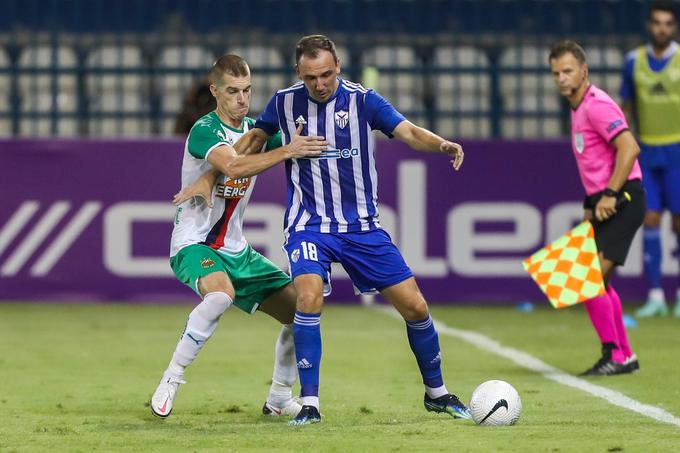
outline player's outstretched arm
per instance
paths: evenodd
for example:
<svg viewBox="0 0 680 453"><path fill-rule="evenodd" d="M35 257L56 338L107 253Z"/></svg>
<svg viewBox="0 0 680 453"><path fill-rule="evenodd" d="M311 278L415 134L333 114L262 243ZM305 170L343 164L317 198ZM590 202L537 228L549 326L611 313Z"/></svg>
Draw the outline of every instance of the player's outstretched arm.
<svg viewBox="0 0 680 453"><path fill-rule="evenodd" d="M612 141L616 149L616 159L613 172L607 187L617 192L620 191L627 180L638 156L640 152L640 148L632 133L628 130L624 130ZM602 221L607 219L616 214L616 207L617 197L602 196L602 197L595 207L594 214L597 220Z"/></svg>
<svg viewBox="0 0 680 453"><path fill-rule="evenodd" d="M237 154L244 155L256 154L260 152L265 144L268 137L266 133L261 129L255 128L250 130L242 136L239 139L233 146Z"/></svg>
<svg viewBox="0 0 680 453"><path fill-rule="evenodd" d="M263 144L267 137L266 133L260 129L252 129L251 139L247 140L246 145L239 148L247 154L240 156L237 152L238 145L246 136L240 138L235 147L224 145L214 149L208 157L208 161L212 164L214 168L206 172L193 183L174 195L173 204L178 205L194 197L203 198L207 203L212 208L212 190L220 174L224 174L232 179L252 176L259 173L284 160L291 158L300 158L317 156L327 147L327 143L322 137L314 136L299 136L303 126L301 124L289 144L275 149L267 153L260 153L252 155L248 154L251 146L259 146L258 150L262 148ZM260 142L260 137L264 138Z"/></svg>
<svg viewBox="0 0 680 453"><path fill-rule="evenodd" d="M206 172L194 182L173 196L173 205L179 205L190 199L195 197L202 198L211 209L213 207L212 198L212 189L215 185L217 179L220 175L219 171L215 169L211 169ZM258 153L262 150L267 139L266 133L260 129L252 129L242 136L234 145L234 149L238 155L246 155Z"/></svg>
<svg viewBox="0 0 680 453"><path fill-rule="evenodd" d="M261 153L249 155L238 155L234 147L223 145L216 148L208 155L208 161L216 170L232 179L254 176L283 161L292 158L307 158L320 155L327 147L327 143L323 137L317 136L299 136L303 125L299 126L290 143L266 153Z"/></svg>
<svg viewBox="0 0 680 453"><path fill-rule="evenodd" d="M439 152L444 153L450 156L452 166L455 170L459 170L464 160L464 155L462 146L456 143L446 140L430 131L421 127L415 125L409 121L404 120L395 127L393 134L396 138L404 142L414 149L419 151L430 152Z"/></svg>

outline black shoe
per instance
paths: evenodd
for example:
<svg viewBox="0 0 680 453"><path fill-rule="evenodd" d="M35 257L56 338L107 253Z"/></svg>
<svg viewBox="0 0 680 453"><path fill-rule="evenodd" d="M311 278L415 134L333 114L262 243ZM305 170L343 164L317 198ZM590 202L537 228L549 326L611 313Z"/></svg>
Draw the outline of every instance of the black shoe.
<svg viewBox="0 0 680 453"><path fill-rule="evenodd" d="M446 413L455 418L472 419L469 410L459 399L456 395L450 394L444 395L438 398L432 399L425 392L424 401L424 405L427 411L442 413Z"/></svg>
<svg viewBox="0 0 680 453"><path fill-rule="evenodd" d="M317 408L313 406L309 405L303 405L301 410L295 418L289 422L289 426L295 426L311 424L320 422L321 418L320 414Z"/></svg>
<svg viewBox="0 0 680 453"><path fill-rule="evenodd" d="M613 361L609 360L605 361L599 360L594 366L580 374L580 376L605 376L623 374L630 373L633 371L628 369L627 365L624 363L617 363Z"/></svg>
<svg viewBox="0 0 680 453"><path fill-rule="evenodd" d="M640 370L640 367L638 359L636 354L632 354L631 356L627 358L624 364L626 367L626 373L632 373L636 372Z"/></svg>
<svg viewBox="0 0 680 453"><path fill-rule="evenodd" d="M602 345L602 357L589 369L579 374L579 376L603 376L623 374L632 372L632 364L628 365L627 362L621 363L614 362L612 359L612 351L618 347L613 343L606 343Z"/></svg>

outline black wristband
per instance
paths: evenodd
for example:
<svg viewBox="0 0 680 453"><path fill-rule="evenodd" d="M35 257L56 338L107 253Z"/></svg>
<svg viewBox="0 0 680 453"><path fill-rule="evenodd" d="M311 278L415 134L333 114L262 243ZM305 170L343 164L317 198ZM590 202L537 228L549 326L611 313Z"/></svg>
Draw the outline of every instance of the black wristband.
<svg viewBox="0 0 680 453"><path fill-rule="evenodd" d="M606 188L603 192L603 195L606 196L611 197L618 198L619 194L619 192L614 190L610 188Z"/></svg>

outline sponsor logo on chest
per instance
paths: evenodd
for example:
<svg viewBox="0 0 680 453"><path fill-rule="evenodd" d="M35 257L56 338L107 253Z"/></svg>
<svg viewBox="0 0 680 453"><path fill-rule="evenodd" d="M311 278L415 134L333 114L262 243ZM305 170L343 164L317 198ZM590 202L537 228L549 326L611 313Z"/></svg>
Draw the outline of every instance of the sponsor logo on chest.
<svg viewBox="0 0 680 453"><path fill-rule="evenodd" d="M222 184L218 184L217 187L216 196L227 199L239 199L244 197L251 183L251 178L228 179Z"/></svg>

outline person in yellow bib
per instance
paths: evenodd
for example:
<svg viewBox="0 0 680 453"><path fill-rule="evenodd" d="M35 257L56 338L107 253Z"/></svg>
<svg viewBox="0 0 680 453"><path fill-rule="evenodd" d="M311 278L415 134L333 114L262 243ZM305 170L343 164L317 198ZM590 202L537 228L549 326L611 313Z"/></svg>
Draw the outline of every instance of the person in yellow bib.
<svg viewBox="0 0 680 453"><path fill-rule="evenodd" d="M647 195L647 210L644 222L644 269L649 291L647 301L635 314L639 317L664 316L669 312L662 287L660 218L663 211L668 210L672 215L673 230L677 236L680 252L680 54L677 41L672 40L677 31L677 14L674 3L669 1L656 1L651 6L648 21L650 44L631 50L626 58L620 95L623 101L623 109L629 121L636 123L642 152L639 160L644 175L643 182ZM680 318L680 290L678 288L674 315Z"/></svg>

